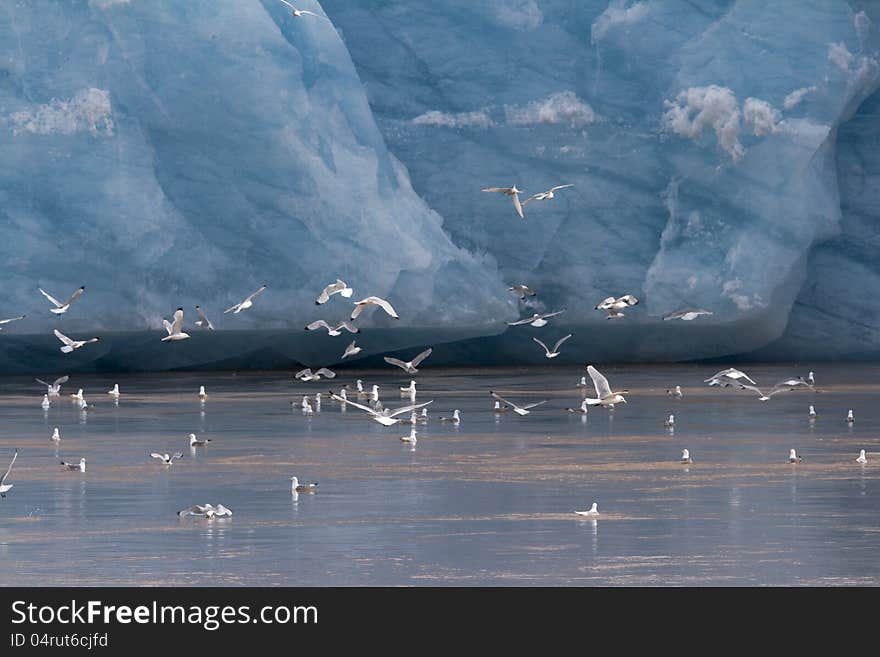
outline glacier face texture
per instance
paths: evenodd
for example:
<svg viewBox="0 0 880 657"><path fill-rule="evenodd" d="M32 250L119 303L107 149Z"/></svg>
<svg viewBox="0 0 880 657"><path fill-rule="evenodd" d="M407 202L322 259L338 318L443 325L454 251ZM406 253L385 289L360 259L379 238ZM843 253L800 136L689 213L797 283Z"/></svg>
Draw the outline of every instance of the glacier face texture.
<svg viewBox="0 0 880 657"><path fill-rule="evenodd" d="M546 362L532 335L550 342L573 331L558 360L679 360L730 356L797 359L871 357L880 353L880 272L876 263L880 160L880 7L870 2L705 2L525 0L302 1L302 7L328 17L293 18L280 2L92 0L60 5L46 0L0 8L0 252L4 282L0 316L29 315L0 332L0 367L7 371L326 365L338 362L345 341L302 331L311 319L339 320L351 312L351 301L373 293L392 300L400 321L369 310L359 322L366 364L385 351L438 343L432 362ZM568 182L553 200L530 202L523 222L504 195L480 193L480 187L516 185L528 195ZM621 319L608 322L593 306L604 297L628 293L642 300ZM192 340L160 344L161 321L183 305ZM543 330L505 326L520 313L564 308L567 312ZM81 284L88 290L60 320L50 313L36 286L64 299ZM314 306L315 295L338 276L355 287L355 298ZM63 357L50 330L57 327L76 338L101 334L102 341ZM685 306L710 308L715 314L689 323L661 321L664 314ZM265 282L269 287L250 310L235 316L221 313ZM519 308L506 286L525 282L539 292L535 302ZM205 308L218 330L210 334L191 327L196 303Z"/></svg>

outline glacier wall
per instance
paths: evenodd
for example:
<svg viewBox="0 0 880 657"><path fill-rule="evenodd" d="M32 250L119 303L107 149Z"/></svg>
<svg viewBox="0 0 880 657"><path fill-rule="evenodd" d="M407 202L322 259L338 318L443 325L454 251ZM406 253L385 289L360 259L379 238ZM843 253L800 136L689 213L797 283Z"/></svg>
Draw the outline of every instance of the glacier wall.
<svg viewBox="0 0 880 657"><path fill-rule="evenodd" d="M679 2L603 0L302 1L301 6L328 18L293 18L278 0L35 1L0 5L0 220L4 229L0 260L4 281L0 316L29 315L0 332L1 371L320 365L338 362L342 341L301 331L307 320L343 318L352 307L338 297L320 309L312 301L322 286L340 275L362 295L386 295L402 315L399 323L372 312L361 322L367 364L384 351L441 342L432 362L542 362L544 356L529 338L575 332L559 360L676 360L740 355L764 358L872 357L880 352L874 227L878 223L876 94L880 80L880 6L870 2ZM161 344L161 318L197 303L205 308L219 330L173 345ZM524 281L539 291L535 309L568 309L558 322L540 331L505 325L521 311L505 286ZM504 196L479 193L482 186L515 184L531 194L565 182L575 184L552 200L530 203L522 222ZM626 293L643 299L624 319L609 323L592 306L606 296ZM63 297L84 283L88 291L61 320L51 315L36 286ZM102 342L62 358L50 330L55 326L76 337L102 334ZM716 314L690 323L662 322L662 314L686 305L707 307ZM265 282L269 287L252 309L235 317L221 312Z"/></svg>

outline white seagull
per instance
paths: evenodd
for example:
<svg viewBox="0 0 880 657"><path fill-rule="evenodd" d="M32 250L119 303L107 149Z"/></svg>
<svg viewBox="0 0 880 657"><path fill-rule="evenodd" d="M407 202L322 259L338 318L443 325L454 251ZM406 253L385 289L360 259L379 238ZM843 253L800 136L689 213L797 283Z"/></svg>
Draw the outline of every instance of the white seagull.
<svg viewBox="0 0 880 657"><path fill-rule="evenodd" d="M721 385L722 387L732 385L731 380L737 380L742 378L754 385L758 384L743 372L735 368L727 368L729 369L722 370L703 381L711 386L716 386Z"/></svg>
<svg viewBox="0 0 880 657"><path fill-rule="evenodd" d="M495 192L502 193L511 197L512 197L515 209L520 218L524 219L523 211L519 196L522 192L522 190L517 189L515 184L511 187L495 187L485 188L480 191L485 192Z"/></svg>
<svg viewBox="0 0 880 657"><path fill-rule="evenodd" d="M376 296L369 296L355 303L355 307L351 314L350 319L355 320L363 311L367 306L374 305L381 308L390 316L395 319L399 319L398 315L390 303L386 300Z"/></svg>
<svg viewBox="0 0 880 657"><path fill-rule="evenodd" d="M612 391L607 379L593 366L589 365L587 370L593 382L598 397L594 399L587 398L586 401L589 405L601 405L612 409L616 403L627 403L621 392Z"/></svg>
<svg viewBox="0 0 880 657"><path fill-rule="evenodd" d="M66 470L71 471L75 471L86 472L86 459L82 457L78 463L73 463L62 461L59 462Z"/></svg>
<svg viewBox="0 0 880 657"><path fill-rule="evenodd" d="M383 357L386 363L400 367L408 374L414 374L418 372L417 366L432 353L432 348L428 348L419 354L410 361L405 362L396 358L390 357Z"/></svg>
<svg viewBox="0 0 880 657"><path fill-rule="evenodd" d="M5 319L0 319L0 330L2 330L2 325L23 319L27 316L24 315Z"/></svg>
<svg viewBox="0 0 880 657"><path fill-rule="evenodd" d="M702 315L713 315L714 312L703 309L682 309L670 313L664 316L662 320L667 321L674 320L691 321Z"/></svg>
<svg viewBox="0 0 880 657"><path fill-rule="evenodd" d="M407 413L411 413L414 410L426 406L434 400L417 404L410 405L397 409L385 409L377 410L365 405L343 399L331 391L329 391L330 396L337 401L344 401L349 405L356 407L368 413L373 420L385 426L391 426L401 421L397 416Z"/></svg>
<svg viewBox="0 0 880 657"><path fill-rule="evenodd" d="M175 312L173 318L173 323L163 318L163 325L168 334L167 336L162 338L161 341L177 341L190 338L189 334L182 331L182 327L184 312L182 308L178 308Z"/></svg>
<svg viewBox="0 0 880 657"><path fill-rule="evenodd" d="M242 301L232 306L223 312L225 314L230 313L237 314L244 310L252 307L254 298L265 290L268 287L264 284L256 291L247 297Z"/></svg>
<svg viewBox="0 0 880 657"><path fill-rule="evenodd" d="M325 16L306 10L301 10L296 7L286 0L279 0L283 3L288 6L291 10L291 15L298 18L303 16L308 15L328 20Z"/></svg>
<svg viewBox="0 0 880 657"><path fill-rule="evenodd" d="M46 292L42 288L38 288L42 295L48 299L55 307L50 309L51 313L59 315L65 313L69 308L73 301L74 301L84 293L86 287L82 286L74 292L70 298L65 302L61 302Z"/></svg>
<svg viewBox="0 0 880 657"><path fill-rule="evenodd" d="M291 485L291 491L299 493L313 493L318 485L318 483L316 482L300 484L298 478L295 476L290 477Z"/></svg>
<svg viewBox="0 0 880 657"><path fill-rule="evenodd" d="M199 398L203 401L207 399L208 395L205 390L205 386L200 386L199 392L198 394Z"/></svg>
<svg viewBox="0 0 880 657"><path fill-rule="evenodd" d="M207 446L211 441L211 439L207 438L199 440L194 433L189 433L188 438L190 447Z"/></svg>
<svg viewBox="0 0 880 657"><path fill-rule="evenodd" d="M214 330L214 326L207 317L202 308L198 305L194 306L199 319L194 323L201 328L210 330Z"/></svg>
<svg viewBox="0 0 880 657"><path fill-rule="evenodd" d="M215 505L209 504L199 505L197 504L181 510L176 513L181 517L192 516L203 517L208 519L228 517L233 514L231 510L221 504Z"/></svg>
<svg viewBox="0 0 880 657"><path fill-rule="evenodd" d="M407 436L400 437L400 441L406 443L414 445L417 443L417 432L415 426L411 430L409 435Z"/></svg>
<svg viewBox="0 0 880 657"><path fill-rule="evenodd" d="M38 378L34 379L39 383L47 387L47 392L49 396L60 396L60 390L61 386L69 380L69 376L65 375L56 379L52 384L48 383Z"/></svg>
<svg viewBox="0 0 880 657"><path fill-rule="evenodd" d="M438 418L440 422L450 422L457 426L461 421L459 409L454 409L452 417L442 417Z"/></svg>
<svg viewBox="0 0 880 657"><path fill-rule="evenodd" d="M793 447L792 449L791 447L789 457L789 462L792 463L799 463L803 460L802 459L799 455L797 455L796 451Z"/></svg>
<svg viewBox="0 0 880 657"><path fill-rule="evenodd" d="M326 329L328 331L328 335L334 337L342 334L342 329L344 329L351 333L359 333L360 329L355 326L350 322L346 320L340 321L337 325L333 326L329 325L325 320L318 320L308 324L305 328L305 330L310 331L322 328Z"/></svg>
<svg viewBox="0 0 880 657"><path fill-rule="evenodd" d="M14 484L6 484L7 479L17 458L18 452L17 448L14 453L13 457L5 473L1 479L0 477L0 497L5 498L8 491L13 488Z"/></svg>
<svg viewBox="0 0 880 657"><path fill-rule="evenodd" d="M322 367L313 373L310 368L306 368L296 373L294 378L299 379L305 382L313 381L317 381L324 377L332 379L337 375L326 367Z"/></svg>
<svg viewBox="0 0 880 657"><path fill-rule="evenodd" d="M116 383L112 389L107 392L108 395L115 398L119 398L119 397L121 393L120 392L118 383Z"/></svg>
<svg viewBox="0 0 880 657"><path fill-rule="evenodd" d="M585 511L575 511L574 513L581 516L598 516L599 514L596 502L593 502L591 508Z"/></svg>
<svg viewBox="0 0 880 657"><path fill-rule="evenodd" d="M559 348L562 344L572 336L572 334L568 334L562 338L557 341L551 351L542 341L535 337L532 337L534 341L544 348L546 357L549 359L554 358L560 355Z"/></svg>
<svg viewBox="0 0 880 657"><path fill-rule="evenodd" d="M356 341L352 341L346 348L342 356L342 359L352 356L356 355L362 351L361 347L356 345Z"/></svg>
<svg viewBox="0 0 880 657"><path fill-rule="evenodd" d="M809 408L808 416L811 420L816 418L817 414L815 410L813 405L810 405Z"/></svg>
<svg viewBox="0 0 880 657"><path fill-rule="evenodd" d="M183 454L181 452L177 452L170 456L168 453L152 453L149 455L153 458L159 459L164 465L168 466L172 465L174 460L182 458Z"/></svg>
<svg viewBox="0 0 880 657"><path fill-rule="evenodd" d="M573 186L573 184L566 184L553 187L547 191L535 194L526 199L522 204L523 206L532 201L547 200L555 198L555 191Z"/></svg>
<svg viewBox="0 0 880 657"><path fill-rule="evenodd" d="M675 422L674 419L674 414L670 414L668 418L664 423L665 428L666 427L674 427Z"/></svg>
<svg viewBox="0 0 880 657"><path fill-rule="evenodd" d="M43 410L45 410L49 409L51 405L51 402L50 402L47 394L44 394L43 401L42 399L41 406Z"/></svg>
<svg viewBox="0 0 880 657"><path fill-rule="evenodd" d="M527 324L539 328L548 324L547 319L561 314L566 311L564 310L541 314L536 313L529 317L512 322L506 322L510 326L515 326Z"/></svg>
<svg viewBox="0 0 880 657"><path fill-rule="evenodd" d="M682 398L682 393L680 385L676 385L674 389L667 389L666 391L668 395L673 396L677 398Z"/></svg>
<svg viewBox="0 0 880 657"><path fill-rule="evenodd" d="M518 285L515 285L508 288L508 291L515 292L518 296L520 300L524 300L528 297L532 296L536 296L536 292L532 289L526 285L522 284Z"/></svg>
<svg viewBox="0 0 880 657"><path fill-rule="evenodd" d="M608 314L606 319L613 319L625 316L622 310L631 306L637 305L639 301L635 296L628 294L617 298L612 296L605 299L594 307L597 310L605 310Z"/></svg>
<svg viewBox="0 0 880 657"><path fill-rule="evenodd" d="M345 282L338 278L335 283L326 286L316 299L315 304L320 305L325 303L335 294L339 294L345 298L350 298L353 293L353 289L348 286Z"/></svg>
<svg viewBox="0 0 880 657"><path fill-rule="evenodd" d="M866 451L865 449L861 449L858 458L856 458L856 462L860 463L861 464L866 464L867 462L866 455Z"/></svg>
<svg viewBox="0 0 880 657"><path fill-rule="evenodd" d="M692 464L693 462L688 449L682 449L682 454L680 460L681 464Z"/></svg>
<svg viewBox="0 0 880 657"><path fill-rule="evenodd" d="M50 438L50 440L57 442L60 442L61 439L59 427L55 427L52 434Z"/></svg>
<svg viewBox="0 0 880 657"><path fill-rule="evenodd" d="M516 413L521 416L524 416L530 413L530 409L546 403L547 400L521 406L518 405L502 397L493 391L490 391L490 396L510 407Z"/></svg>
<svg viewBox="0 0 880 657"><path fill-rule="evenodd" d="M854 422L854 418L853 411L854 410L850 409L847 415L846 420L849 424Z"/></svg>
<svg viewBox="0 0 880 657"><path fill-rule="evenodd" d="M54 332L55 336L63 343L63 346L59 348L62 353L70 353L76 349L80 348L87 344L99 341L98 337L90 338L92 339L78 341L72 339L55 329Z"/></svg>
<svg viewBox="0 0 880 657"><path fill-rule="evenodd" d="M404 387L399 387L401 395L415 395L416 391L416 381L411 380L408 386Z"/></svg>

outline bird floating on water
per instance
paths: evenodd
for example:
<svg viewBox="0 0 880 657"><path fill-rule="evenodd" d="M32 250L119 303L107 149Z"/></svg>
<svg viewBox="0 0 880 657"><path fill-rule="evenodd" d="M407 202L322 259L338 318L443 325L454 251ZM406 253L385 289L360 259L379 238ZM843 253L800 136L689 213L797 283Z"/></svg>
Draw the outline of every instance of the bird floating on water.
<svg viewBox="0 0 880 657"><path fill-rule="evenodd" d="M531 411L530 409L544 404L547 400L520 406L502 397L493 391L490 391L490 395L500 402L511 408L516 413L521 416L528 415Z"/></svg>
<svg viewBox="0 0 880 657"><path fill-rule="evenodd" d="M59 348L62 353L70 353L82 347L87 344L91 343L98 342L100 338L96 337L86 340L73 340L56 329L54 331L55 336L63 343L63 346Z"/></svg>
<svg viewBox="0 0 880 657"><path fill-rule="evenodd" d="M391 357L384 357L384 361L389 364L399 367L409 374L414 374L418 372L417 366L432 353L432 348L428 348L420 353L410 361L405 362L399 359Z"/></svg>
<svg viewBox="0 0 880 657"><path fill-rule="evenodd" d="M353 294L353 289L348 286L345 282L337 278L336 282L328 285L324 289L319 295L315 301L316 305L321 305L327 302L335 294L339 294L344 298L350 298Z"/></svg>
<svg viewBox="0 0 880 657"><path fill-rule="evenodd" d="M414 426L411 430L409 435L400 437L400 441L406 443L414 445L417 443L417 432Z"/></svg>
<svg viewBox="0 0 880 657"><path fill-rule="evenodd" d="M847 415L846 420L849 424L854 422L854 418L853 411L854 410L850 409Z"/></svg>
<svg viewBox="0 0 880 657"><path fill-rule="evenodd" d="M500 401L496 400L494 403L493 411L497 414L507 412L508 408L507 406L502 404Z"/></svg>
<svg viewBox="0 0 880 657"><path fill-rule="evenodd" d="M667 395L673 396L677 398L682 398L682 391L680 386L676 385L674 389L667 389L666 391Z"/></svg>
<svg viewBox="0 0 880 657"><path fill-rule="evenodd" d="M559 348L565 341L572 337L572 334L568 334L556 342L552 350L548 349L545 343L534 336L532 340L544 348L546 358L551 359L560 355Z"/></svg>
<svg viewBox="0 0 880 657"><path fill-rule="evenodd" d="M211 442L211 438L199 439L194 433L189 433L188 438L190 447L196 447L207 446Z"/></svg>
<svg viewBox="0 0 880 657"><path fill-rule="evenodd" d="M789 457L789 462L792 463L800 463L803 459L797 454L795 449L791 447Z"/></svg>
<svg viewBox="0 0 880 657"><path fill-rule="evenodd" d="M228 517L233 516L233 511L221 504L215 506L211 504L205 504L201 505L197 504L181 510L177 512L177 516L184 517L190 516L203 517L209 519Z"/></svg>
<svg viewBox="0 0 880 657"><path fill-rule="evenodd" d="M78 463L73 463L64 461L60 461L60 463L66 470L71 471L75 471L86 472L86 459L82 457Z"/></svg>
<svg viewBox="0 0 880 657"><path fill-rule="evenodd" d="M688 449L686 448L682 450L682 454L680 459L680 463L685 464L692 464L693 462Z"/></svg>
<svg viewBox="0 0 880 657"><path fill-rule="evenodd" d="M674 419L674 414L670 414L668 418L664 423L664 426L669 428L674 427L675 422Z"/></svg>
<svg viewBox="0 0 880 657"><path fill-rule="evenodd" d="M574 513L580 516L598 516L599 514L597 504L597 502L593 502L589 510L583 511L575 511Z"/></svg>
<svg viewBox="0 0 880 657"><path fill-rule="evenodd" d="M441 417L437 419L441 422L450 422L456 425L460 424L461 421L459 409L455 409L451 417Z"/></svg>
<svg viewBox="0 0 880 657"><path fill-rule="evenodd" d="M518 195L522 193L522 190L517 189L516 184L511 187L497 187L483 188L481 192L493 192L502 193L513 198L514 208L521 219L524 219L524 215L521 202Z"/></svg>
<svg viewBox="0 0 880 657"><path fill-rule="evenodd" d="M41 288L38 288L42 295L52 303L55 307L50 309L50 312L54 314L59 315L66 313L72 303L84 293L86 287L82 286L77 289L67 301L61 302L49 294Z"/></svg>
<svg viewBox="0 0 880 657"><path fill-rule="evenodd" d="M61 441L60 431L58 427L55 427L52 434L50 438L50 440L57 442Z"/></svg>
<svg viewBox="0 0 880 657"><path fill-rule="evenodd" d="M318 483L316 482L300 484L297 476L290 477L291 485L291 491L299 493L313 493L318 485Z"/></svg>
<svg viewBox="0 0 880 657"><path fill-rule="evenodd" d="M867 463L866 454L866 450L861 448L859 456L856 458L856 462L857 462L861 464L865 464Z"/></svg>
<svg viewBox="0 0 880 657"><path fill-rule="evenodd" d="M811 420L816 418L817 414L815 410L813 405L810 405L809 408L808 416Z"/></svg>
<svg viewBox="0 0 880 657"><path fill-rule="evenodd" d="M224 311L224 314L230 313L237 314L244 310L252 307L254 298L264 291L268 287L264 284L257 290L240 302L230 307Z"/></svg>
<svg viewBox="0 0 880 657"><path fill-rule="evenodd" d="M120 392L118 383L116 383L112 389L106 393L112 397L116 398L120 397L121 393Z"/></svg>
<svg viewBox="0 0 880 657"><path fill-rule="evenodd" d="M199 398L203 401L207 399L208 395L205 390L205 386L200 386L199 392L198 394Z"/></svg>
<svg viewBox="0 0 880 657"><path fill-rule="evenodd" d="M41 406L43 410L45 410L49 409L51 405L51 403L49 399L47 394L44 394L43 401L42 399Z"/></svg>

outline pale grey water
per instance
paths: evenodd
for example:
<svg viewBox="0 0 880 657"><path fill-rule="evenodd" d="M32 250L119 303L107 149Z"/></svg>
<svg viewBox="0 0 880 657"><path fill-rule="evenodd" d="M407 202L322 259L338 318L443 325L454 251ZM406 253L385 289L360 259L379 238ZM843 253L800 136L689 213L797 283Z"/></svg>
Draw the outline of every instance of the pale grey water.
<svg viewBox="0 0 880 657"><path fill-rule="evenodd" d="M634 366L601 368L616 387L629 389L629 404L612 412L593 408L586 420L560 410L580 403L581 392L573 386L585 371L574 367L510 370L421 370L417 376L420 401L435 400L414 452L399 442L408 426L384 427L325 399L322 412L308 418L299 411L299 397L362 380L379 384L385 405L403 404L396 389L410 379L393 371L347 373L332 381L304 384L283 373L73 376L47 414L40 407L42 391L29 377L0 379L0 468L18 446L21 454L9 480L16 486L0 504L0 585L792 585L880 584L880 388L874 383L878 366L818 364L811 366L742 366L763 385L815 369L818 392L788 391L763 404L749 393L707 388L701 381L721 366ZM509 391L513 401L551 400L528 417L492 414L489 389ZM178 519L176 510L201 502L223 503L235 511L228 520ZM291 499L288 477L320 481L318 494ZM168 469L149 457L149 451L184 451L184 459ZM80 386L95 407L83 416L66 396ZM184 437L191 431L213 438L210 446L191 455ZM62 472L55 453L68 460L88 459L86 474ZM572 514L596 500L603 515L594 523ZM435 420L459 407L463 420L458 428ZM124 394L116 407L104 392L118 381ZM677 461L686 446L696 462L686 469ZM786 462L791 446L805 456L796 467ZM684 399L667 398L666 387L682 385ZM54 425L62 429L60 448L47 440ZM197 397L198 385L206 385L210 397L203 408ZM673 435L661 423L670 412L677 417ZM866 467L853 462L861 447L869 451ZM820 415L812 426L806 416L811 402ZM849 407L857 414L853 427L843 421Z"/></svg>

